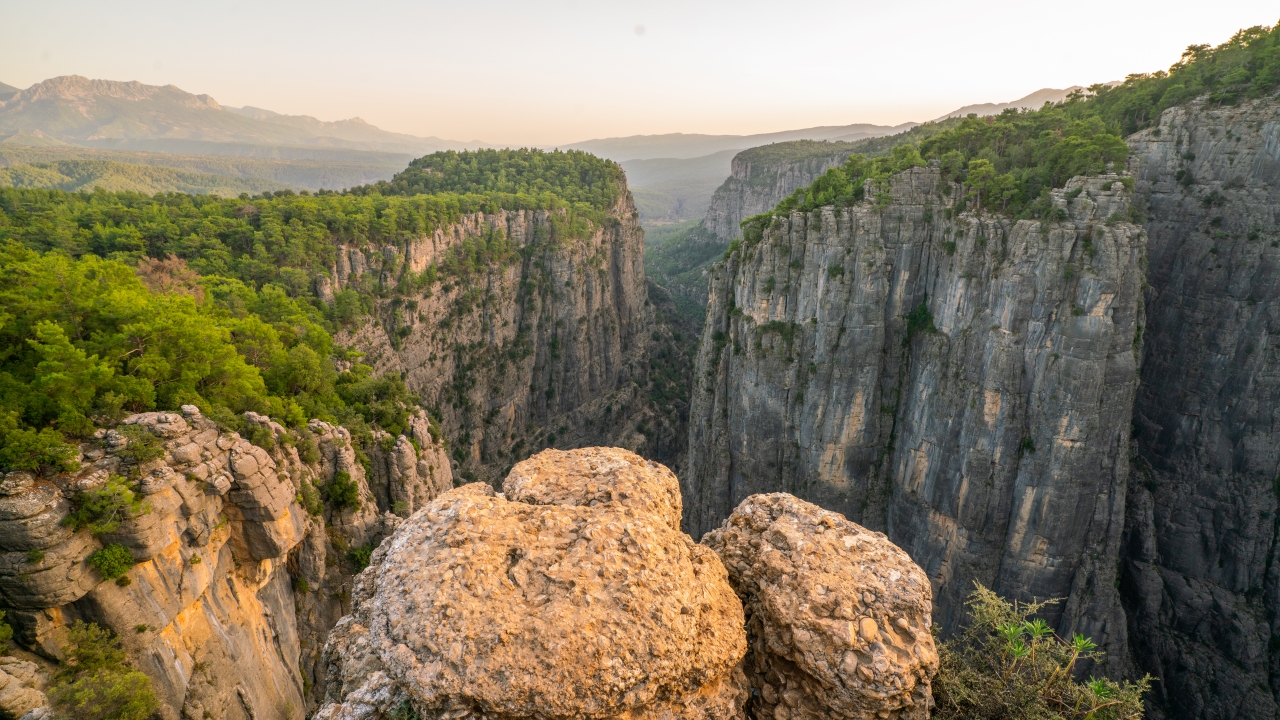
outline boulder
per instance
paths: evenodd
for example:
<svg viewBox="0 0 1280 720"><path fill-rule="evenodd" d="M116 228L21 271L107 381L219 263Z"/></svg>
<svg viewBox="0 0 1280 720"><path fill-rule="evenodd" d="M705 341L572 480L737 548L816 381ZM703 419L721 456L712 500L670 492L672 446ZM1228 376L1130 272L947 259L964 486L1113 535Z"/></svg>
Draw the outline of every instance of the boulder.
<svg viewBox="0 0 1280 720"><path fill-rule="evenodd" d="M752 715L763 720L876 719L893 718L926 720L932 701L930 685L939 661L931 633L931 586L922 569L881 533L870 531L838 515L784 493L749 496L720 527L702 538L720 557L744 606L750 650L745 663L746 676L759 696L752 704Z"/></svg>
<svg viewBox="0 0 1280 720"><path fill-rule="evenodd" d="M742 608L716 555L672 526L667 505L654 514L616 500L585 507L572 502L571 485L548 482L557 470L551 459L565 459L565 473L583 474L590 465L576 462L581 455L543 453L535 474L551 487L564 487L563 504L531 504L497 496L489 486L477 483L447 492L400 525L373 555L371 566L356 579L352 613L338 624L326 645L327 701L315 717L325 720L383 717L399 708L411 709L423 718L499 717L504 718L740 718L748 692L739 663L746 651Z"/></svg>
<svg viewBox="0 0 1280 720"><path fill-rule="evenodd" d="M673 529L679 530L681 526L682 504L678 479L666 466L646 460L633 452L619 448L591 447L567 451L547 449L515 465L503 483L503 493L509 500L540 505L592 506L613 504L633 508L638 512L660 519Z"/></svg>

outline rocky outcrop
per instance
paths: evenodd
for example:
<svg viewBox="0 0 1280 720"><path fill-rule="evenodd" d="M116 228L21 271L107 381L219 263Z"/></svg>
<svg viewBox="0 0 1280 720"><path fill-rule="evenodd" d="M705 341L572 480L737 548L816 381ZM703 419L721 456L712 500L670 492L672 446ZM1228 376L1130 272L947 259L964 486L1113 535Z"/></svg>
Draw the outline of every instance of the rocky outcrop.
<svg viewBox="0 0 1280 720"><path fill-rule="evenodd" d="M398 521L371 491L346 430L313 420L307 432L292 433L264 416L248 413L244 424L258 445L223 429L189 405L181 413L155 412L128 417L118 428L100 430L96 441L81 445L82 467L77 472L44 478L11 471L0 485L0 592L19 643L52 659L62 656L66 626L79 619L114 630L136 667L151 676L165 718L302 718L311 700L319 649L333 624L348 609L352 572L346 549L376 544ZM114 481L122 477L143 503L114 527L96 535L66 525L75 498ZM421 474L388 474L388 481L412 502L429 499L449 477L442 450L427 437L417 464L442 463L437 482L427 483ZM86 561L92 553L110 543L127 547L137 564L117 583L104 578ZM324 507L316 489L344 471L357 486L358 507ZM385 462L396 468L397 440Z"/></svg>
<svg viewBox="0 0 1280 720"><path fill-rule="evenodd" d="M802 140L767 145L743 151L732 159L730 175L716 191L701 225L702 230L712 238L726 244L742 235L740 224L748 218L770 210L797 189L808 186L828 169L841 163L857 149L856 143Z"/></svg>
<svg viewBox="0 0 1280 720"><path fill-rule="evenodd" d="M750 685L759 692L750 715L756 719L895 718L927 720L932 703L930 685L940 663L931 632L931 594L928 579L916 564L881 533L872 533L838 515L782 493L752 496L739 505L723 526L707 534L702 541L719 554L744 605L750 644L745 666Z"/></svg>
<svg viewBox="0 0 1280 720"><path fill-rule="evenodd" d="M318 288L323 296L350 287L384 287L392 297L377 306L377 320L338 338L360 349L379 375L397 375L439 415L457 474L498 484L515 462L548 446L618 445L673 464L683 459L687 407L657 401L662 384L650 362L676 343L669 328L656 321L649 301L643 267L643 235L627 189L603 220L570 237L563 212L509 211L471 214L397 247L338 247L337 263ZM504 243L511 251L473 271L459 273L449 257ZM423 287L416 281L432 266L439 270L438 282Z"/></svg>
<svg viewBox="0 0 1280 720"><path fill-rule="evenodd" d="M938 663L931 633L929 584L922 571L884 537L788 495L752 496L701 546L679 531L678 483L670 471L617 448L588 448L569 452L548 450L515 467L498 496L488 484L474 483L446 493L404 523L375 553L372 566L358 577L354 612L337 625L325 650L329 673L327 699L318 720L378 720L395 717L446 718L761 718L925 718L932 703L929 687Z"/></svg>
<svg viewBox="0 0 1280 720"><path fill-rule="evenodd" d="M505 498L518 502L541 505L592 506L615 503L633 508L636 512L657 518L675 530L681 530L682 502L677 478L668 468L620 448L593 447L564 452L552 449L538 454L516 465L505 479L502 487Z"/></svg>
<svg viewBox="0 0 1280 720"><path fill-rule="evenodd" d="M549 451L522 465L529 474L508 480L510 485L549 504L531 504L498 497L488 485L477 483L446 493L404 523L375 553L372 566L357 579L354 613L338 623L325 650L329 663L328 702L316 717L326 720L387 717L399 707L425 718L489 717L494 718L738 718L749 693L739 665L746 648L741 607L715 554L672 527L662 513L651 514L623 488L672 485L669 471L627 465L627 454L594 449L570 454ZM617 491L613 501L597 498L590 484ZM570 474L561 479L550 476L559 460ZM582 482L580 496L568 491L571 482Z"/></svg>
<svg viewBox="0 0 1280 720"><path fill-rule="evenodd" d="M975 579L1008 597L1066 597L1047 618L1060 633L1081 632L1098 640L1118 667L1125 662L1126 627L1115 587L1129 469L1130 418L1139 362L1146 238L1142 229L1124 221L1132 195L1118 175L1074 179L1052 199L1064 219L1044 223L955 210L964 188L941 181L937 168L915 168L893 177L890 199L871 198L861 205L776 218L760 242L739 249L712 273L707 322L697 360L691 413L689 472L682 479L687 528L696 536L713 528L742 500L755 493L786 491L885 533L923 567L934 589L936 614L944 630L956 628Z"/></svg>
<svg viewBox="0 0 1280 720"><path fill-rule="evenodd" d="M1199 100L1164 112L1158 126L1131 136L1131 169L1146 205L1150 242L1144 363L1134 412L1137 458L1129 492L1122 592L1129 615L1133 656L1139 668L1159 677L1151 704L1161 712L1179 718L1274 717L1280 709L1280 569L1277 559L1280 475L1280 214L1280 101L1274 97L1216 109Z"/></svg>

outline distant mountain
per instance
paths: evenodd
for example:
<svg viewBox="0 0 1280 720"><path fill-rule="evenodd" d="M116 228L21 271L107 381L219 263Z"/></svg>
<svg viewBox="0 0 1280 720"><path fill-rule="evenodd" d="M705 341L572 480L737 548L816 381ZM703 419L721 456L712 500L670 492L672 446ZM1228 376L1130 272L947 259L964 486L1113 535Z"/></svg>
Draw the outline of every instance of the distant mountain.
<svg viewBox="0 0 1280 720"><path fill-rule="evenodd" d="M1077 91L1088 92L1086 88L1077 85L1062 89L1042 88L1022 98L1006 103L985 103L964 106L935 119L934 122L953 117L964 117L972 113L981 116L996 115L1010 108L1028 109L1033 110L1038 109L1046 103L1057 103L1062 101L1073 92ZM1115 85L1120 83L1116 81L1106 85Z"/></svg>
<svg viewBox="0 0 1280 720"><path fill-rule="evenodd" d="M479 144L418 137L383 131L359 119L327 123L307 116L287 116L255 108L226 108L208 95L194 95L172 85L160 87L134 82L89 79L79 76L65 76L48 79L0 100L0 138L39 136L86 147L92 147L228 155L263 155L261 148L297 148L370 151L420 155L447 149L461 149Z"/></svg>
<svg viewBox="0 0 1280 720"><path fill-rule="evenodd" d="M0 82L0 102L4 101L8 99L19 92L20 92L20 89Z"/></svg>
<svg viewBox="0 0 1280 720"><path fill-rule="evenodd" d="M224 189L240 188L234 194L271 189L337 190L389 179L404 168L413 156L401 154L343 151L358 158L354 160L228 156L224 155L189 155L76 147L63 144L55 146L13 142L12 138L0 143L0 169L72 161L87 161L173 169L183 173L225 177L226 181L212 189L191 191L225 194ZM178 176L152 172L151 176L160 184ZM215 186L203 181L184 182L189 187ZM163 191L178 191L180 185L161 186Z"/></svg>
<svg viewBox="0 0 1280 720"><path fill-rule="evenodd" d="M100 188L109 191L133 191L150 195L161 192L180 192L192 194L214 194L231 197L244 193L256 194L267 190L298 189L264 179L245 179L181 171L165 167L90 160L63 160L56 162L16 165L0 169L0 187L35 188L53 188L72 192Z"/></svg>
<svg viewBox="0 0 1280 720"><path fill-rule="evenodd" d="M750 135L713 135L676 133L657 135L641 135L588 140L564 146L562 148L582 150L617 161L664 158L687 159L703 157L728 150L741 150L772 143L800 140L829 140L850 141L896 134L913 127L918 123L905 123L897 126L858 124L839 126L822 126L796 130Z"/></svg>

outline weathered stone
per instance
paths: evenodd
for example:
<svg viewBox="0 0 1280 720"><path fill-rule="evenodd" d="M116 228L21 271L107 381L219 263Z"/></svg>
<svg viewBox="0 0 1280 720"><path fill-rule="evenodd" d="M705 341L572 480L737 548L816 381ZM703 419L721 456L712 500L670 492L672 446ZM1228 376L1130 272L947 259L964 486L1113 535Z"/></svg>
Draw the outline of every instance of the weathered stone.
<svg viewBox="0 0 1280 720"><path fill-rule="evenodd" d="M739 716L747 692L738 664L745 650L741 608L714 553L698 545L663 520L611 502L593 507L528 505L495 497L491 488L479 483L446 493L406 521L374 554L372 566L358 577L352 615L337 626L326 649L330 670L328 702L317 718L375 718L405 700L423 717L451 717L473 707L500 717L576 718L597 717L729 718Z"/></svg>
<svg viewBox="0 0 1280 720"><path fill-rule="evenodd" d="M659 519L679 531L682 511L679 483L675 475L667 468L624 449L593 447L567 451L547 449L515 465L503 483L503 493L509 500L539 505L592 506L616 504Z"/></svg>
<svg viewBox="0 0 1280 720"><path fill-rule="evenodd" d="M752 687L762 691L753 711L756 718L872 720L885 717L927 720L932 703L930 684L940 662L931 635L931 588L925 573L882 534L871 532L840 516L786 494L752 495L737 508L722 527L707 534L702 541L720 556L746 612L749 652L744 666Z"/></svg>

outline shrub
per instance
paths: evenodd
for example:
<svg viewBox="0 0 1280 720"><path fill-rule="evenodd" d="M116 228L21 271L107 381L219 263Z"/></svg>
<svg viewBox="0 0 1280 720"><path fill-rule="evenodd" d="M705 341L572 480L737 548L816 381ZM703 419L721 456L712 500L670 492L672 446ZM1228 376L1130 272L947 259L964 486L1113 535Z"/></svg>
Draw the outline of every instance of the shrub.
<svg viewBox="0 0 1280 720"><path fill-rule="evenodd" d="M137 464L141 464L164 456L164 449L160 439L139 425L124 425L117 430L128 439L128 444L116 454Z"/></svg>
<svg viewBox="0 0 1280 720"><path fill-rule="evenodd" d="M46 556L42 549L34 548L27 551L26 555L27 563L34 564L41 562Z"/></svg>
<svg viewBox="0 0 1280 720"><path fill-rule="evenodd" d="M972 622L956 637L940 644L940 669L933 685L936 711L933 717L942 720L1056 720L1060 719L1101 720L1136 720L1144 716L1143 694L1149 689L1150 677L1124 683L1094 678L1079 683L1074 676L1081 660L1096 660L1101 654L1090 640L1077 633L1069 642L1059 638L1042 619L1034 617L1051 602L1010 603L979 584L967 600Z"/></svg>
<svg viewBox="0 0 1280 720"><path fill-rule="evenodd" d="M132 553L122 545L112 543L98 550L89 556L88 561L90 565L96 569L107 579L121 579L135 563Z"/></svg>
<svg viewBox="0 0 1280 720"><path fill-rule="evenodd" d="M297 497L298 502L305 508L310 515L315 516L319 516L323 514L323 504L320 492L308 481L304 479Z"/></svg>
<svg viewBox="0 0 1280 720"><path fill-rule="evenodd" d="M906 339L908 340L918 332L935 333L936 329L931 312L929 311L926 299L907 316L907 334Z"/></svg>
<svg viewBox="0 0 1280 720"><path fill-rule="evenodd" d="M360 572L367 568L370 562L372 553L375 548L373 545L364 545L352 549L347 553L355 572Z"/></svg>
<svg viewBox="0 0 1280 720"><path fill-rule="evenodd" d="M295 577L292 581L292 586L295 593L302 595L308 594L310 590L309 583L305 578L299 577Z"/></svg>
<svg viewBox="0 0 1280 720"><path fill-rule="evenodd" d="M121 521L139 516L150 512L150 505L136 497L121 476L110 476L103 486L80 493L72 499L73 511L61 522L75 531L86 529L95 534L114 532L118 528Z"/></svg>
<svg viewBox="0 0 1280 720"><path fill-rule="evenodd" d="M118 646L112 633L94 624L77 621L67 629L69 642L64 649L66 660L55 672L54 683L49 692L49 698L60 715L85 720L145 720L160 708L148 676L130 667L126 655Z"/></svg>
<svg viewBox="0 0 1280 720"><path fill-rule="evenodd" d="M9 642L13 636L13 629L8 623L4 621L5 611L0 611L0 654L8 652Z"/></svg>
<svg viewBox="0 0 1280 720"><path fill-rule="evenodd" d="M337 471L331 480L321 488L321 494L324 500L336 508L354 511L361 507L361 502L359 496L359 486L346 471Z"/></svg>

